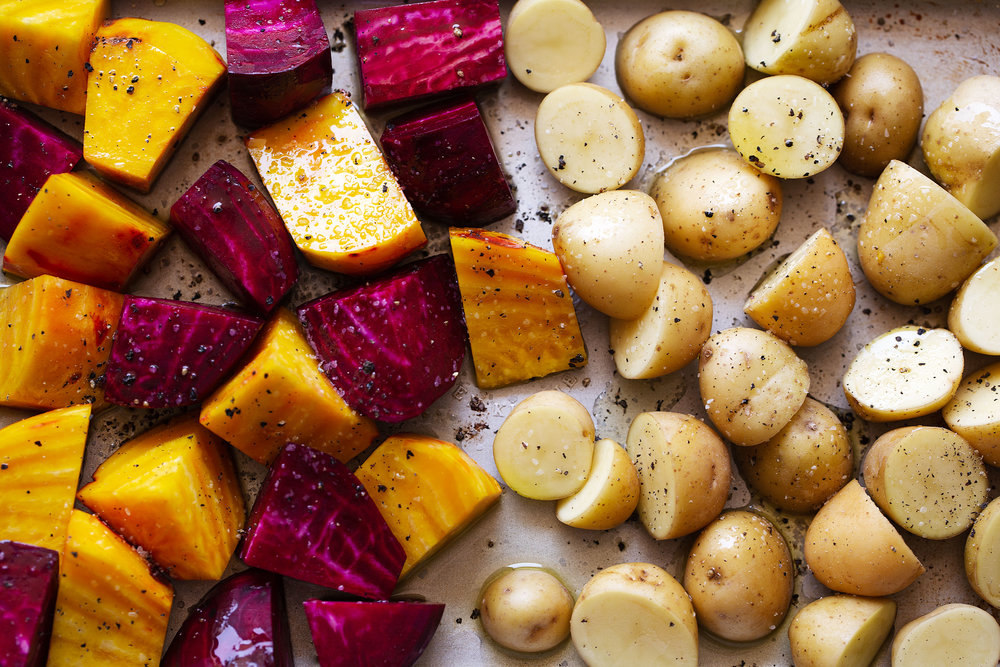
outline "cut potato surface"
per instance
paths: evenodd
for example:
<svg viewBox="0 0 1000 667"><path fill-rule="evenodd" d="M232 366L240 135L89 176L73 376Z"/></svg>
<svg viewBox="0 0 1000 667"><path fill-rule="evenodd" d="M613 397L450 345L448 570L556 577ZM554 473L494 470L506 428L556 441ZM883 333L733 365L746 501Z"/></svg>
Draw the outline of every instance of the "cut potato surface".
<svg viewBox="0 0 1000 667"><path fill-rule="evenodd" d="M896 602L887 598L868 598L846 595L831 595L811 602L799 611L792 620L788 632L793 662L796 667L867 667L872 663L882 644L892 631L896 613Z"/></svg>
<svg viewBox="0 0 1000 667"><path fill-rule="evenodd" d="M494 458L498 471L506 484L519 495L536 500L558 500L572 495L583 487L591 470L594 451L595 427L590 413L575 399L561 391L543 391L532 395L517 404L504 421L496 435L493 446Z"/></svg>
<svg viewBox="0 0 1000 667"><path fill-rule="evenodd" d="M973 522L982 506L986 503L989 484L983 459L964 439L947 429L936 427L906 427L887 432L876 440L866 454L863 471L867 489L873 499L894 522L914 534L929 539L946 539L964 532Z"/></svg>
<svg viewBox="0 0 1000 667"><path fill-rule="evenodd" d="M864 419L881 422L900 420L927 415L943 407L955 393L961 381L964 364L962 349L955 335L945 329L926 329L915 326L904 326L885 333L868 343L848 366L843 382L844 392L852 408Z"/></svg>
<svg viewBox="0 0 1000 667"><path fill-rule="evenodd" d="M964 554L965 571L970 585L976 593L994 607L1000 607L1000 497L990 502L977 518L967 539Z"/></svg>
<svg viewBox="0 0 1000 667"><path fill-rule="evenodd" d="M539 105L535 120L535 139L543 163L556 180L575 191L590 194L616 189L628 182L638 171L644 159L645 143L643 131L635 112L616 94L602 87L586 83L577 83L560 87L548 94Z"/></svg>
<svg viewBox="0 0 1000 667"><path fill-rule="evenodd" d="M590 580L580 594L573 611L571 626L572 641L578 653L590 667L618 667L622 665L664 665L693 667L698 664L698 631L693 607L686 591L671 575L658 566L648 563L623 563L603 569Z"/></svg>
<svg viewBox="0 0 1000 667"><path fill-rule="evenodd" d="M543 652L555 647L568 637L570 632L570 620L574 604L573 596L556 576L545 570L532 567L509 568L486 586L479 603L480 618L488 635L499 644L511 650L528 653Z"/></svg>
<svg viewBox="0 0 1000 667"><path fill-rule="evenodd" d="M988 464L1000 467L1000 361L969 374L962 382L952 398L942 410L942 415L949 428L959 434L978 450Z"/></svg>
<svg viewBox="0 0 1000 667"><path fill-rule="evenodd" d="M628 519L636 508L640 497L640 481L634 465L625 449L611 439L601 439L596 443L591 471L583 487L575 494L559 501L556 507L556 515L559 521L573 527L592 530L605 530L616 527Z"/></svg>
<svg viewBox="0 0 1000 667"><path fill-rule="evenodd" d="M997 294L1000 294L1000 257L980 267L969 277L956 294L948 313L948 328L953 332L964 347L975 352L996 356L1000 355L1000 311L995 307Z"/></svg>
<svg viewBox="0 0 1000 667"><path fill-rule="evenodd" d="M585 81L597 70L605 53L606 39L603 28L586 5L581 0L519 0L511 10L504 37L504 45L507 64L517 80L533 91L547 93L561 86Z"/></svg>
<svg viewBox="0 0 1000 667"><path fill-rule="evenodd" d="M955 603L942 606L927 614L909 622L897 632L892 645L892 667L939 667L946 664L952 667L995 667L1000 659L1000 626L990 613L968 604Z"/></svg>

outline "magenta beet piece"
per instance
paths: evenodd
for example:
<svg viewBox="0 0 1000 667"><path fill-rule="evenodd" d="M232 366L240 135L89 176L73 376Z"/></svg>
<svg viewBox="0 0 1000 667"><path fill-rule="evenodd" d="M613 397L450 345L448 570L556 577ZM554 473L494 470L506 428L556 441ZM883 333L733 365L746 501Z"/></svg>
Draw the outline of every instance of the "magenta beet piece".
<svg viewBox="0 0 1000 667"><path fill-rule="evenodd" d="M235 294L264 314L268 314L294 285L299 274L291 239L278 213L263 194L233 165L221 160L210 167L171 208L171 222L188 243Z"/></svg>
<svg viewBox="0 0 1000 667"><path fill-rule="evenodd" d="M378 420L397 422L419 415L454 384L464 358L467 334L453 262L449 255L438 255L404 266L393 274L358 287L335 292L302 305L297 311L308 340L320 359L320 366L348 404L361 413Z"/></svg>
<svg viewBox="0 0 1000 667"><path fill-rule="evenodd" d="M347 468L333 457L299 444L289 443L279 454L272 464L252 509L239 557L248 565L358 596L375 599L388 597L394 588L405 560L405 553L365 488Z"/></svg>
<svg viewBox="0 0 1000 667"><path fill-rule="evenodd" d="M58 552L45 548L6 540L0 542L0 630L0 665L7 667L45 667L58 586Z"/></svg>
<svg viewBox="0 0 1000 667"><path fill-rule="evenodd" d="M290 641L282 578L270 572L250 569L233 575L215 585L191 610L183 624L173 639L161 663L161 667L294 667L294 661Z"/></svg>
<svg viewBox="0 0 1000 667"><path fill-rule="evenodd" d="M420 110L389 121L381 137L383 151L405 194L418 213L451 225L476 226L488 224L513 213L516 205L482 117L474 101L470 99Z"/></svg>
<svg viewBox="0 0 1000 667"><path fill-rule="evenodd" d="M0 97L0 194L0 236L5 242L9 240L16 226L41 187L50 175L72 171L82 159L82 145L41 119Z"/></svg>
<svg viewBox="0 0 1000 667"><path fill-rule="evenodd" d="M227 64L232 116L237 124L253 127L269 124L301 108L330 89L333 74L329 40L315 0L226 0L225 13Z"/></svg>
<svg viewBox="0 0 1000 667"><path fill-rule="evenodd" d="M506 75L501 24L497 0L438 0L427 2L355 11L354 21L364 103L367 109L392 103L406 101L459 89L479 86L502 80Z"/></svg>
<svg viewBox="0 0 1000 667"><path fill-rule="evenodd" d="M438 627L445 605L419 602L362 602L306 600L304 606L321 667L407 667L415 662L426 648Z"/></svg>
<svg viewBox="0 0 1000 667"><path fill-rule="evenodd" d="M264 321L219 308L188 302L130 296L125 297L122 313L112 347L105 377L105 396L109 402L130 407L156 408L177 407L196 403L208 395L228 373L252 343Z"/></svg>

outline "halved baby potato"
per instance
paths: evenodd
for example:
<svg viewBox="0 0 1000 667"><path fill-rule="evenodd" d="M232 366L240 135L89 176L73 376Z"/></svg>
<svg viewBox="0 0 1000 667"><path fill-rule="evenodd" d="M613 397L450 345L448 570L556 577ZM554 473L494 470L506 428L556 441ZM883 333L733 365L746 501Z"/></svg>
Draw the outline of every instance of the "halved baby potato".
<svg viewBox="0 0 1000 667"><path fill-rule="evenodd" d="M950 307L948 315L948 328L953 332L964 347L978 353L996 356L1000 356L1000 310L996 306L996 299L1000 291L1000 258L996 258L977 269L965 282L957 293Z"/></svg>
<svg viewBox="0 0 1000 667"><path fill-rule="evenodd" d="M831 595L814 601L805 606L793 617L788 632L793 662L796 667L868 667L873 661L884 641L891 633L896 614L896 602L887 598L870 598L848 595Z"/></svg>
<svg viewBox="0 0 1000 667"><path fill-rule="evenodd" d="M1000 467L1000 361L970 374L964 378L955 394L942 410L942 415L949 428L965 438L983 457L987 464Z"/></svg>
<svg viewBox="0 0 1000 667"><path fill-rule="evenodd" d="M863 471L867 489L872 498L893 522L919 537L938 540L954 537L970 527L987 499L989 484L985 466L979 453L959 435L940 427L915 426L895 429L880 436L870 448L865 457Z"/></svg>
<svg viewBox="0 0 1000 667"><path fill-rule="evenodd" d="M961 602L944 605L906 624L897 632L892 645L892 666L897 667L940 667L944 665L970 667L995 667L1000 659L1000 625L988 611Z"/></svg>
<svg viewBox="0 0 1000 667"><path fill-rule="evenodd" d="M965 570L969 584L977 594L994 607L1000 608L1000 498L994 498L978 516L967 538L964 554Z"/></svg>
<svg viewBox="0 0 1000 667"><path fill-rule="evenodd" d="M613 440L601 439L595 445L593 463L590 474L580 491L557 502L556 515L560 522L573 527L592 530L607 530L618 526L628 519L637 507L641 492L638 474L626 450Z"/></svg>
<svg viewBox="0 0 1000 667"><path fill-rule="evenodd" d="M945 329L930 329L909 325L882 334L867 344L850 363L844 376L843 387L848 402L858 415L870 421L885 422L912 418L927 415L943 407L954 395L961 381L964 364L962 348L954 334Z"/></svg>
<svg viewBox="0 0 1000 667"><path fill-rule="evenodd" d="M827 229L821 227L790 255L752 291L744 306L744 312L757 324L792 345L799 346L814 346L828 340L842 328L853 308L855 301L855 289L846 256Z"/></svg>

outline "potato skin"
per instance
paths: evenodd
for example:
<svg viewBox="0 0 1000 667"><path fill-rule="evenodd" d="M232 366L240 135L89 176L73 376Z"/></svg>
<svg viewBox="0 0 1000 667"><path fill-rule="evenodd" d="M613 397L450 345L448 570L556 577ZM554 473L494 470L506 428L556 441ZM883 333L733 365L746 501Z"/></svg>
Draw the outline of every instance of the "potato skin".
<svg viewBox="0 0 1000 667"><path fill-rule="evenodd" d="M811 602L797 613L789 626L788 633L793 662L796 667L865 667L871 664L886 638L891 632L896 613L896 603L888 598L869 598L847 595L831 595Z"/></svg>
<svg viewBox="0 0 1000 667"><path fill-rule="evenodd" d="M484 590L479 607L484 628L492 639L503 646L516 651L529 652L545 651L561 643L569 634L569 624L574 602L571 594L555 576L545 570L529 568L516 568L504 573L491 582Z"/></svg>
<svg viewBox="0 0 1000 667"><path fill-rule="evenodd" d="M893 159L905 161L916 144L923 112L923 92L918 76L906 62L895 56L884 53L870 53L858 59L844 78L840 80L833 90L833 94L845 117L845 143L838 162L848 170L861 176L876 177Z"/></svg>

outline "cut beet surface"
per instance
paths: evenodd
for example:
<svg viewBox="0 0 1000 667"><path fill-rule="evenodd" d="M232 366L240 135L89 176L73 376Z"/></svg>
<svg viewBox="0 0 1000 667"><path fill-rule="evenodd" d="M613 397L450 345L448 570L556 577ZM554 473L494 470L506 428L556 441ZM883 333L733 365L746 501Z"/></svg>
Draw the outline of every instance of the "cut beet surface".
<svg viewBox="0 0 1000 667"><path fill-rule="evenodd" d="M355 288L335 292L305 304L298 310L307 338L321 360L321 367L347 403L361 414L383 421L398 422L419 415L454 384L464 358L467 335L453 263L449 255L438 255L405 266L388 276Z"/></svg>
<svg viewBox="0 0 1000 667"><path fill-rule="evenodd" d="M228 373L250 346L264 321L219 308L187 302L131 296L126 296L105 376L105 395L107 400L118 405L148 408L177 407L196 403L205 398Z"/></svg>
<svg viewBox="0 0 1000 667"><path fill-rule="evenodd" d="M46 663L58 585L59 555L51 549L5 540L0 542L0 629L0 665L7 667L43 667Z"/></svg>
<svg viewBox="0 0 1000 667"><path fill-rule="evenodd" d="M298 269L291 239L278 213L262 193L233 165L221 160L210 167L171 208L171 222L188 243L234 293L261 313L270 313L297 281Z"/></svg>
<svg viewBox="0 0 1000 667"><path fill-rule="evenodd" d="M0 98L0 158L0 238L7 242L18 223L39 190L50 175L72 171L83 158L81 144L41 119L9 102Z"/></svg>
<svg viewBox="0 0 1000 667"><path fill-rule="evenodd" d="M504 79L507 73L498 0L436 0L434 1L355 11L354 22L364 104L368 108L417 99L458 89L479 86Z"/></svg>
<svg viewBox="0 0 1000 667"><path fill-rule="evenodd" d="M415 111L389 121L381 138L384 154L410 202L419 213L445 223L464 226L478 226L493 222L514 212L516 205L482 117L474 101L470 99Z"/></svg>
<svg viewBox="0 0 1000 667"><path fill-rule="evenodd" d="M407 667L415 662L424 651L438 627L444 610L445 604L413 602L357 602L308 600L303 603L321 667L373 667L378 666Z"/></svg>
<svg viewBox="0 0 1000 667"><path fill-rule="evenodd" d="M294 663L291 647L284 597L284 589L281 576L269 572L251 569L233 575L215 585L192 609L171 643L161 663L162 667L293 667Z"/></svg>
<svg viewBox="0 0 1000 667"><path fill-rule="evenodd" d="M362 597L376 599L388 597L395 586L405 559L405 553L362 484L344 465L331 456L294 443L287 445L273 462L252 509L240 557L248 565Z"/></svg>
<svg viewBox="0 0 1000 667"><path fill-rule="evenodd" d="M333 74L329 40L315 0L226 0L225 9L227 63L232 115L237 124L252 127L268 124L299 109L330 89Z"/></svg>

